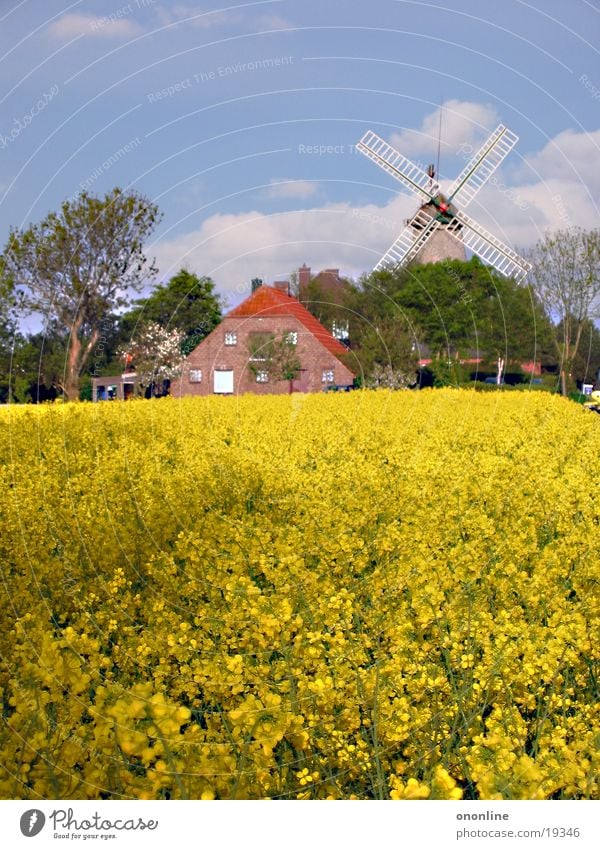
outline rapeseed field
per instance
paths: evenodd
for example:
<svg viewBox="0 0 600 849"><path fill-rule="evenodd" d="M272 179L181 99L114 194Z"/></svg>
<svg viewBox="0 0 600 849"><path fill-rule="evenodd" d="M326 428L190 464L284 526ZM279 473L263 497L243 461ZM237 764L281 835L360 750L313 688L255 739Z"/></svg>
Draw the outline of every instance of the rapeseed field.
<svg viewBox="0 0 600 849"><path fill-rule="evenodd" d="M530 799L599 797L600 517L600 420L570 402L544 393L479 393L453 389L332 395L189 399L3 408L0 412L0 537L3 597L0 612L0 797L17 799L220 798L370 799Z"/></svg>

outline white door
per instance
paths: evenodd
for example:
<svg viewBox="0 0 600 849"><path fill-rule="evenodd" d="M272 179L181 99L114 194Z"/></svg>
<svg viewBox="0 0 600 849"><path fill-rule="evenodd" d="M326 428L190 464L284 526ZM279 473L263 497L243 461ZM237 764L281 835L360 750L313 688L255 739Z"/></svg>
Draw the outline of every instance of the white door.
<svg viewBox="0 0 600 849"><path fill-rule="evenodd" d="M225 371L214 371L214 394L233 394L234 388L234 374L233 370L229 370Z"/></svg>

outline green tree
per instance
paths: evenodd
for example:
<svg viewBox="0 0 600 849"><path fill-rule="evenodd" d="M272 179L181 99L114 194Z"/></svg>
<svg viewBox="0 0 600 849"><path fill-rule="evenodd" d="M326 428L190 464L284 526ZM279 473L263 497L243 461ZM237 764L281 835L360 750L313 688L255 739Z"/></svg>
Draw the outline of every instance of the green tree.
<svg viewBox="0 0 600 849"><path fill-rule="evenodd" d="M353 307L357 289L353 281L345 278L341 278L331 270L325 270L314 276L306 283L300 286L298 273L294 272L290 277L290 293L297 297L306 309L312 314L339 339L347 341L346 332L349 327L350 319L349 312Z"/></svg>
<svg viewBox="0 0 600 849"><path fill-rule="evenodd" d="M60 385L69 400L78 399L80 378L102 333L102 323L111 313L128 304L127 290L139 291L144 281L152 279L157 271L153 263L149 263L143 252L143 245L159 220L158 208L141 195L116 188L101 198L82 192L76 199L63 202L60 211L50 213L44 220L23 230L12 230L0 261L0 276L4 286L21 295L26 308L43 313L51 330L68 340L63 372L60 378Z"/></svg>
<svg viewBox="0 0 600 849"><path fill-rule="evenodd" d="M347 357L347 365L355 371L358 363L363 384L370 387L405 388L415 383L418 367L418 353L413 339L400 318L387 316L375 320L375 324L364 320L360 325L355 336L354 365L350 366L350 359Z"/></svg>
<svg viewBox="0 0 600 849"><path fill-rule="evenodd" d="M584 322L578 351L573 361L572 370L572 376L574 380L580 383L588 383L595 384L598 380L598 374L600 370L600 329L595 326L593 322L588 320ZM561 334L561 328L558 328L558 333Z"/></svg>
<svg viewBox="0 0 600 849"><path fill-rule="evenodd" d="M373 325L385 317L396 324L399 334L407 335L416 347L427 346L431 354L438 383L456 382L463 373L458 366L460 359L481 358L503 366L545 356L550 344L550 324L542 306L533 292L499 275L474 258L467 262L448 260L438 263L382 270L363 278L355 303L351 339L360 345L362 316L367 316Z"/></svg>
<svg viewBox="0 0 600 849"><path fill-rule="evenodd" d="M555 323L554 341L559 361L561 392L567 396L574 377L574 364L579 352L585 328L592 321L600 316L600 229L587 231L577 227L546 234L528 255L533 267L529 277L538 297Z"/></svg>
<svg viewBox="0 0 600 849"><path fill-rule="evenodd" d="M467 262L452 260L424 265L414 265L407 269L392 272L390 284L386 287L394 305L418 328L421 335L420 342L427 344L434 354L447 357L449 353L467 354L477 347L478 333L477 325L485 311L484 306L494 290L493 278L489 270L477 258Z"/></svg>
<svg viewBox="0 0 600 849"><path fill-rule="evenodd" d="M248 368L256 375L265 371L270 381L279 381L284 380L289 383L289 391L292 392L293 381L299 377L301 369L301 362L297 352L297 340L290 334L283 334L279 337L267 332L263 333L256 333L250 334L248 353L249 357Z"/></svg>
<svg viewBox="0 0 600 849"><path fill-rule="evenodd" d="M485 360L496 367L498 383L509 367L532 361L546 363L554 359L552 347L552 325L533 289L528 286L519 286L514 280L495 274L490 278L490 283L486 295L481 302L475 324L477 333L476 342L476 350L482 353Z"/></svg>
<svg viewBox="0 0 600 849"><path fill-rule="evenodd" d="M122 343L135 338L136 334L146 325L153 323L161 326L166 330L178 330L182 333L181 351L185 357L208 335L221 320L222 314L222 300L215 292L215 283L208 277L199 277L186 269L182 269L165 284L158 284L148 297L138 300L133 308L121 317L120 322Z"/></svg>
<svg viewBox="0 0 600 849"><path fill-rule="evenodd" d="M7 332L5 328L0 325L0 403L5 403L9 400L11 383L12 365L12 345L14 336Z"/></svg>
<svg viewBox="0 0 600 849"><path fill-rule="evenodd" d="M0 403L5 403L10 399L11 391L11 381L13 356L14 348L20 344L22 337L17 334L16 300L12 284L7 279L0 277Z"/></svg>
<svg viewBox="0 0 600 849"><path fill-rule="evenodd" d="M66 343L63 337L49 333L39 332L30 334L15 333L11 340L11 345L7 355L2 357L0 381L0 403L29 403L53 399L61 394L60 380L64 367L66 352Z"/></svg>
<svg viewBox="0 0 600 849"><path fill-rule="evenodd" d="M338 292L332 293L331 289L324 286L318 276L312 278L304 290L298 294L303 305L325 326L331 328L334 322L346 318L344 303L346 292L340 287Z"/></svg>
<svg viewBox="0 0 600 849"><path fill-rule="evenodd" d="M13 400L20 402L36 402L46 400L60 394L60 386L66 355L66 340L58 335L39 332L18 338L14 349L13 364Z"/></svg>
<svg viewBox="0 0 600 849"><path fill-rule="evenodd" d="M14 382L15 378L13 364L13 348L15 344L19 345L19 338L9 332L0 323L0 404L4 404L14 399Z"/></svg>

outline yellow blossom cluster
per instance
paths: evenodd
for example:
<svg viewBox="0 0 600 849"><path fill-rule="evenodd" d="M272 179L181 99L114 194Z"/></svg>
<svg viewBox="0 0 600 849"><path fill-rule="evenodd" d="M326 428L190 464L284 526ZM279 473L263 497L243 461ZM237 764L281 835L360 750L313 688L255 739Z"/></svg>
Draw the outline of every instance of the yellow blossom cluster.
<svg viewBox="0 0 600 849"><path fill-rule="evenodd" d="M565 400L539 393L483 394L451 389L414 392L364 391L342 395L212 398L6 408L0 411L0 537L3 597L0 612L0 797L25 799L185 798L414 799L599 798L600 516L600 432L598 419Z"/></svg>

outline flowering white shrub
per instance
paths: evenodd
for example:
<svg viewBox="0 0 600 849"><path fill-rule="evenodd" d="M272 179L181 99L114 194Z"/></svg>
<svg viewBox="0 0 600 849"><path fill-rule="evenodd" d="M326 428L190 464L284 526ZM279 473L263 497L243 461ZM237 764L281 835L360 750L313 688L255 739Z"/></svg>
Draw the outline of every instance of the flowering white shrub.
<svg viewBox="0 0 600 849"><path fill-rule="evenodd" d="M139 378L140 387L147 387L153 382L158 382L167 379L171 380L180 373L182 361L181 346L183 335L181 331L177 329L169 330L156 323L152 322L143 327L140 333L132 339L127 347L118 351L118 356L126 362L132 363Z"/></svg>

